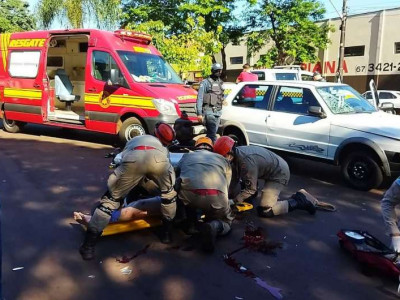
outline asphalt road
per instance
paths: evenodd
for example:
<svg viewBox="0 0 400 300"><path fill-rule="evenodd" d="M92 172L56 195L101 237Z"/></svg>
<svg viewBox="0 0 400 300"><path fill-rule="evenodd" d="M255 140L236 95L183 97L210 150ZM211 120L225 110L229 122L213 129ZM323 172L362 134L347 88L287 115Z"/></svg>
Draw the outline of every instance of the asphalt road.
<svg viewBox="0 0 400 300"><path fill-rule="evenodd" d="M73 222L72 211L77 210L88 212L104 191L109 171L107 167L110 161L103 156L111 151L114 139L107 135L39 126L28 125L23 134L11 134L0 131L0 187L2 239L2 279L3 299L55 300L84 299L180 299L184 300L201 299L274 299L268 292L256 284L254 280L236 272L223 262L222 255L240 247L246 221L265 228L270 239L283 242L283 249L278 249L275 256L244 250L234 255L236 259L270 285L280 288L285 299L397 299L397 280L375 274L368 276L364 275L354 260L339 248L336 233L342 228L367 230L388 244L389 239L385 236L379 206L382 190L363 192L353 190L345 186L341 180L338 168L324 164L295 159L288 160L293 174L290 183L281 198L287 197L301 188L305 188L321 200L333 203L338 208L336 213L319 212L313 217L302 211L296 211L285 216L267 220L257 218L254 211L245 214L242 220L236 220L231 235L218 241L216 253L208 256L197 250L197 242L177 230L174 234L174 245L170 246L160 244L154 230L146 230L102 238L97 247L97 260L90 262L83 262L77 250L83 238L83 230ZM149 244L149 250L125 265L117 262L116 257L131 256ZM127 266L133 271L126 276L120 270ZM19 267L24 269L12 270Z"/></svg>

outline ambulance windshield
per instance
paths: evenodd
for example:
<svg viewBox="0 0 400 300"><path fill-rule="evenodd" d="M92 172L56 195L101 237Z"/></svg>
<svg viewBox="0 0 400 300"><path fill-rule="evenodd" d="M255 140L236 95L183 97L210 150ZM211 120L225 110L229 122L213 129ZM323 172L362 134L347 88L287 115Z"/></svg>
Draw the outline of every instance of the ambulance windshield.
<svg viewBox="0 0 400 300"><path fill-rule="evenodd" d="M139 82L164 83L182 84L182 81L172 68L162 57L155 55L147 53L140 53L128 51L117 51L122 61L125 65L129 71L134 81Z"/></svg>

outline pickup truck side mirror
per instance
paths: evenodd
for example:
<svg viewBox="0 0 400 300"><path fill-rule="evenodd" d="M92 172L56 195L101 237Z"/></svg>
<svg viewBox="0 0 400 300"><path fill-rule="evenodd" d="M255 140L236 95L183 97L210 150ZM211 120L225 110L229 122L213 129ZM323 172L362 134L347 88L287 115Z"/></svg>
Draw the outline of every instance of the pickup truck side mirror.
<svg viewBox="0 0 400 300"><path fill-rule="evenodd" d="M310 106L309 105L308 110L309 115L318 117L322 118L326 118L326 114L323 112L321 107L319 106Z"/></svg>

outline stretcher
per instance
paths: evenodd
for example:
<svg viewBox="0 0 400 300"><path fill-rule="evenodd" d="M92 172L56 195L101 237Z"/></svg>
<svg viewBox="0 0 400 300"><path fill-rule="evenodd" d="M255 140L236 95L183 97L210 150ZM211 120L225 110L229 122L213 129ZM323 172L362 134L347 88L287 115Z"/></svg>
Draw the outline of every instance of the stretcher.
<svg viewBox="0 0 400 300"><path fill-rule="evenodd" d="M161 225L161 219L158 217L148 217L148 218L133 220L122 222L117 222L108 224L106 228L103 231L102 236L105 236L134 231L140 230L152 227L156 227ZM250 210L253 208L253 205L248 203L244 202L236 205L238 212L242 212Z"/></svg>

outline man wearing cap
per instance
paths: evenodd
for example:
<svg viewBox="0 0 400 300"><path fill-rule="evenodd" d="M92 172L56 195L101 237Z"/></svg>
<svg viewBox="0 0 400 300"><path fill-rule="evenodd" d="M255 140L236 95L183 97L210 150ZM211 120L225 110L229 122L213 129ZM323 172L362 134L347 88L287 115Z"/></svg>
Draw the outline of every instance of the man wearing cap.
<svg viewBox="0 0 400 300"><path fill-rule="evenodd" d="M218 63L213 63L211 70L211 75L200 83L200 86L198 92L196 108L197 112L198 121L205 124L207 131L207 136L211 139L213 143L216 141L216 133L217 133L220 121L222 107L224 99L224 91L222 87L223 82L220 78L222 73L222 66Z"/></svg>

